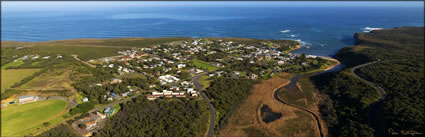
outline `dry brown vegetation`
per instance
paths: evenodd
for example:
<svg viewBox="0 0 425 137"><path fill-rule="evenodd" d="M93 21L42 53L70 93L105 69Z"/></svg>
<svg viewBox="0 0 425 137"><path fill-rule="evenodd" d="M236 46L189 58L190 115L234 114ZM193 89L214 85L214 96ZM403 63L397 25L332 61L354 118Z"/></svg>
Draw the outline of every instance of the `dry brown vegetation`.
<svg viewBox="0 0 425 137"><path fill-rule="evenodd" d="M220 131L220 136L226 137L231 136L292 136L319 136L316 124L313 117L309 114L287 105L281 103L274 98L274 91L283 86L289 83L289 79L283 79L279 77L275 77L268 80L261 81L263 83L255 85L251 94L241 106L234 112L230 118L228 125ZM263 105L267 105L273 112L283 114L280 118L275 120L268 123L263 122L261 117L261 113L260 109ZM281 77L285 77L290 74L281 74Z"/></svg>

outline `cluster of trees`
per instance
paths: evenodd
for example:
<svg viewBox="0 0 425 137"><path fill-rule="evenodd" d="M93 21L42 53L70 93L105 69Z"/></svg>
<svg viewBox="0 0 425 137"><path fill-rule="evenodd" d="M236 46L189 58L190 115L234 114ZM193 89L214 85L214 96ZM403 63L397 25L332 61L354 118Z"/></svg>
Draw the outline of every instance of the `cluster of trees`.
<svg viewBox="0 0 425 137"><path fill-rule="evenodd" d="M221 52L217 52L212 54L207 55L203 54L198 54L198 55L197 59L208 62L217 62L216 58L217 59L221 59L227 56L227 55Z"/></svg>
<svg viewBox="0 0 425 137"><path fill-rule="evenodd" d="M311 80L315 83L317 88L323 93L327 94L332 100L324 103L320 105L320 110L324 120L326 120L331 135L338 136L373 136L373 129L367 125L367 118L364 116L367 110L368 106L379 98L379 94L374 88L369 86L358 79L350 75L346 69L345 71L332 73L333 72L315 76L311 77ZM363 129L358 129L361 127Z"/></svg>
<svg viewBox="0 0 425 137"><path fill-rule="evenodd" d="M387 95L383 103L384 114L386 121L390 121L387 126L399 130L408 130L425 131L425 112L423 111L425 107L425 99L424 85L425 81L424 76L424 61L414 61L410 60L408 61L402 61L388 62L372 65L359 69L358 75L377 84L387 92Z"/></svg>
<svg viewBox="0 0 425 137"><path fill-rule="evenodd" d="M79 135L72 130L74 129L71 129L71 127L65 124L60 124L60 125L47 131L42 133L36 136L39 137L79 137Z"/></svg>
<svg viewBox="0 0 425 137"><path fill-rule="evenodd" d="M286 66L286 72L296 73L301 72L306 72L318 69L325 65L330 65L332 62L325 59L319 58L307 58L305 54L304 53L299 56L292 60L291 59L292 64Z"/></svg>
<svg viewBox="0 0 425 137"><path fill-rule="evenodd" d="M229 117L230 117L231 113L236 110L243 101L248 97L251 92L251 89L254 84L254 80L244 79L235 79L220 77L213 80L208 88L207 87L206 93L208 97L212 100L212 103L216 109L219 113L218 118L219 119L218 124L219 122L218 128L221 128L225 126Z"/></svg>
<svg viewBox="0 0 425 137"><path fill-rule="evenodd" d="M414 133L425 133L425 100L425 93L423 92L425 80L424 75L424 28L405 27L393 29L372 31L371 33L357 33L355 36L357 46L343 48L335 55L348 69L341 72L320 75L312 78L312 79L321 92L328 94L332 100L322 104L321 109L322 113L330 126L330 134L338 136L390 136L390 129L395 132L408 131ZM371 102L375 97L381 97L371 93L377 93L376 89L374 89L357 80L352 76L348 72L351 66L367 63L367 62L380 61L379 63L360 68L355 73L361 77L374 83L385 90L386 94L382 101ZM368 109L375 113L371 118L366 110Z"/></svg>
<svg viewBox="0 0 425 137"><path fill-rule="evenodd" d="M92 102L96 104L103 104L107 103L107 99L103 97L109 92L110 93L114 93L118 95L122 93L126 92L129 90L127 86L135 86L141 89L145 90L149 89L149 84L153 82L153 78L148 77L146 78L127 78L123 79L121 83L109 84L108 84L101 86L92 86L97 82L93 82L93 81L88 83L84 82L78 84L74 84L74 88L80 91L88 97L90 102Z"/></svg>
<svg viewBox="0 0 425 137"><path fill-rule="evenodd" d="M70 65L72 70L73 70L71 74L70 73L70 77L72 81L76 81L78 83L82 83L99 82L103 82L111 79L113 76L111 72L103 69L104 68L91 68L86 65L81 63L82 62L78 62L71 65ZM86 75L82 77L81 77L82 75Z"/></svg>
<svg viewBox="0 0 425 137"><path fill-rule="evenodd" d="M89 102L84 102L86 103L79 104L75 107L71 109L70 110L70 114L73 115L80 113L86 113L90 110L94 108L94 105L93 104Z"/></svg>
<svg viewBox="0 0 425 137"><path fill-rule="evenodd" d="M2 45L1 50L1 66L5 65L12 62L13 61L18 58L28 54L32 51L31 50L30 48L22 48L18 49L15 47L3 47Z"/></svg>
<svg viewBox="0 0 425 137"><path fill-rule="evenodd" d="M403 27L389 30L375 31L369 34L357 34L356 36L358 44L366 45L373 48L359 52L362 54L366 54L372 60L381 59L382 63L371 65L360 69L356 73L360 76L375 83L384 89L387 95L379 107L383 110L382 115L385 122L382 128L385 129L392 129L396 132L405 131L410 131L424 133L425 131L425 104L424 97L425 99L424 86L425 81L424 74L424 28ZM387 131L384 135L389 133Z"/></svg>
<svg viewBox="0 0 425 137"><path fill-rule="evenodd" d="M364 63L379 60L383 61L400 60L400 59L407 60L423 60L424 54L423 55L424 47L424 28L404 27L406 28L400 28L385 30L381 30L373 31L370 33L356 33L354 36L356 40L356 46L346 47L340 50L334 57L339 60L345 65L349 66L353 66Z"/></svg>
<svg viewBox="0 0 425 137"><path fill-rule="evenodd" d="M187 137L192 136L203 136L207 129L209 111L205 103L201 100L177 99L168 100L164 99L158 99L154 101L149 101L143 96L139 96L131 101L121 105L121 109L116 115L108 120L103 128L94 135L98 137L111 136L128 136L151 137L155 136L160 137L168 137L183 136Z"/></svg>
<svg viewBox="0 0 425 137"><path fill-rule="evenodd" d="M262 71L260 70L267 70L267 69L272 67L272 64L264 63L263 64L263 65L258 64L254 63L249 63L249 60L245 60L241 61L237 60L234 60L229 67L225 68L225 70L232 71L244 71L248 73L253 73L258 74Z"/></svg>

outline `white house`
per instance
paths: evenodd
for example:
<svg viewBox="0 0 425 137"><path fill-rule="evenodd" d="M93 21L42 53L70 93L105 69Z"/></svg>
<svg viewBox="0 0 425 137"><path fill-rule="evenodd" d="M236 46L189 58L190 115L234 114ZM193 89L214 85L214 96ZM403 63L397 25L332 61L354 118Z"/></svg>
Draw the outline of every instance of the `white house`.
<svg viewBox="0 0 425 137"><path fill-rule="evenodd" d="M252 79L256 79L257 77L257 75L255 74L251 74L249 78Z"/></svg>
<svg viewBox="0 0 425 137"><path fill-rule="evenodd" d="M170 75L163 75L165 76L160 76L159 79L161 84L163 85L167 83L171 83L179 80L181 80L175 77Z"/></svg>
<svg viewBox="0 0 425 137"><path fill-rule="evenodd" d="M165 94L162 92L154 91L153 90L152 95L157 96L161 96Z"/></svg>
<svg viewBox="0 0 425 137"><path fill-rule="evenodd" d="M182 68L186 67L186 64L178 64L177 66L178 68Z"/></svg>
<svg viewBox="0 0 425 137"><path fill-rule="evenodd" d="M124 98L125 97L129 95L129 92L126 92L121 94Z"/></svg>
<svg viewBox="0 0 425 137"><path fill-rule="evenodd" d="M182 86L186 86L191 84L191 83L187 81L184 81L180 83Z"/></svg>
<svg viewBox="0 0 425 137"><path fill-rule="evenodd" d="M109 64L108 66L109 68L113 68L114 66L114 64Z"/></svg>
<svg viewBox="0 0 425 137"><path fill-rule="evenodd" d="M87 96L86 98L85 96L82 100L83 102L87 102L88 100Z"/></svg>
<svg viewBox="0 0 425 137"><path fill-rule="evenodd" d="M180 95L180 93L178 92L172 92L172 95Z"/></svg>
<svg viewBox="0 0 425 137"><path fill-rule="evenodd" d="M112 79L111 83L113 84L114 83L121 83L123 81L120 79L113 78L115 79Z"/></svg>
<svg viewBox="0 0 425 137"><path fill-rule="evenodd" d="M40 56L36 55L30 59L32 59L32 60L40 58L38 57Z"/></svg>
<svg viewBox="0 0 425 137"><path fill-rule="evenodd" d="M198 93L192 88L188 88L187 91L187 93L192 93L190 94Z"/></svg>
<svg viewBox="0 0 425 137"><path fill-rule="evenodd" d="M98 112L97 111L97 115L102 119L106 118L106 116L105 115Z"/></svg>
<svg viewBox="0 0 425 137"><path fill-rule="evenodd" d="M173 91L176 90L174 91L179 91L180 88L176 86L174 86L169 89Z"/></svg>
<svg viewBox="0 0 425 137"><path fill-rule="evenodd" d="M281 65L285 63L285 62L281 60L276 63L280 65Z"/></svg>
<svg viewBox="0 0 425 137"><path fill-rule="evenodd" d="M153 88L157 86L155 84L151 84L150 86L149 84L149 88Z"/></svg>

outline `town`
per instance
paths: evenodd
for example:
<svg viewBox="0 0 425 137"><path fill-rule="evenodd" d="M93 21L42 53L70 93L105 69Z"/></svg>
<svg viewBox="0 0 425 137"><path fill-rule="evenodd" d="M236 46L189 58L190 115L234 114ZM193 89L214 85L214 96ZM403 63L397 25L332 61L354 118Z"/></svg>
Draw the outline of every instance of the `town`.
<svg viewBox="0 0 425 137"><path fill-rule="evenodd" d="M134 48L118 52L120 56L107 57L94 60L89 60L89 63L94 64L98 67L111 72L115 77L108 82L98 83L92 83L92 86L103 86L109 84L118 84L124 80L120 78L132 75L141 75L146 77L150 77L150 81L145 81L149 86L143 90L151 94L146 96L149 100L154 100L161 97L187 97L194 98L198 97L198 92L194 89L193 84L190 80L190 77L204 72L208 73L210 78L224 76L239 77L252 79L256 79L259 77L266 78L283 71L288 71L295 68L298 68L297 63L306 67L315 65L320 67L320 63L327 61L312 55L305 56L303 60L299 58L302 56L286 52L291 49L299 48L300 45L287 45L281 46L271 42L264 42L256 44L246 45L231 41L204 39L196 39L192 41L182 41L159 45L154 46L150 48ZM140 91L140 87L131 88L128 84L128 90L106 92L103 96L106 101L113 101Z"/></svg>
<svg viewBox="0 0 425 137"><path fill-rule="evenodd" d="M249 79L254 80L268 79L282 72L308 71L320 68L330 64L327 60L313 55L295 54L288 52L301 47L299 43L294 41L286 41L282 43L274 43L270 41L264 41L253 43L236 42L236 41L217 39L195 39L188 41L180 41L157 45L146 48L133 48L118 52L119 56L114 56L88 60L87 62L79 60L75 55L74 58L90 66L96 66L93 68L102 72L107 76L92 79L74 84L74 88L78 91L81 96L77 102L82 102L70 110L71 115L83 112L84 114L76 118L80 119L72 123L72 127L81 135L90 136L95 132L100 129L107 118L113 116L120 109L115 105L109 105L127 101L140 95L144 95L149 100L180 98L194 99L198 99L200 89L196 88L192 79L194 77L201 74L206 74L202 79L201 83L207 82L211 79L223 77ZM20 96L19 99L10 102L7 104L13 104L17 102L20 104L42 100L37 96L28 96ZM32 55L25 55L16 59L14 62L39 59L39 55L36 54ZM56 59L63 59L62 55L58 54L53 59L48 56L42 57L43 60ZM91 106L82 112L83 106ZM94 111L88 111L93 108L97 109ZM100 108L95 106L105 106Z"/></svg>

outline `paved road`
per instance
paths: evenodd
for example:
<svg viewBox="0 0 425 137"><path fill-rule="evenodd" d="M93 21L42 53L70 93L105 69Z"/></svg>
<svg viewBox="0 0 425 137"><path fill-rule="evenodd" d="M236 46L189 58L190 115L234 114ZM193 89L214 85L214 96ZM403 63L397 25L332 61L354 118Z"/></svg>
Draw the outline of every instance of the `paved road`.
<svg viewBox="0 0 425 137"><path fill-rule="evenodd" d="M377 117L373 115L379 112L377 112L379 105L382 105L384 99L386 95L385 91L380 87L375 84L374 83L364 79L356 74L355 71L360 68L370 65L378 63L386 62L390 62L388 61L384 61L378 62L380 61L373 61L375 62L371 62L359 65L356 66L351 69L351 73L357 78L371 86L376 88L379 92L381 97L380 98L378 101L372 103L368 109L367 111L367 115L368 123L375 129L380 129L380 125L375 123L377 123L376 118ZM393 60L391 61L396 61L394 60ZM382 128L381 130L383 130Z"/></svg>
<svg viewBox="0 0 425 137"><path fill-rule="evenodd" d="M212 131L214 131L216 115L216 111L214 107L211 103L209 99L203 91L200 90L202 90L202 86L199 82L199 78L204 75L209 73L205 72L200 74L199 74L193 77L192 80L194 84L196 89L197 89L204 100L207 103L210 110L210 116L211 114L210 120L210 124L208 132L207 137L212 137L214 132Z"/></svg>
<svg viewBox="0 0 425 137"><path fill-rule="evenodd" d="M357 78L361 80L369 85L373 87L377 87L375 88L380 92L381 98L379 99L384 99L386 94L384 90L380 87L369 81L362 78L355 73L355 69L356 70L363 67L374 64L378 63L382 63L383 62L375 61L373 62L371 62L359 65L356 66L351 69L351 73Z"/></svg>

